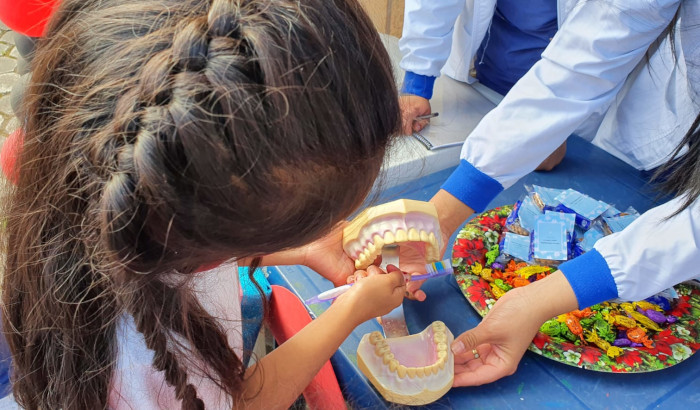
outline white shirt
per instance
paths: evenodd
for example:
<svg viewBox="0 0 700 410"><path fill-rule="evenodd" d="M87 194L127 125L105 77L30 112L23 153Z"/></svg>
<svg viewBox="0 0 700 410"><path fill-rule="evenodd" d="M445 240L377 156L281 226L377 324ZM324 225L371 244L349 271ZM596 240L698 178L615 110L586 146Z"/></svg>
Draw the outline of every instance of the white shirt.
<svg viewBox="0 0 700 410"><path fill-rule="evenodd" d="M127 409L151 410L160 409L179 409L182 403L176 399L174 388L165 382L164 373L155 371L152 364L154 352L146 347L143 335L136 330L132 317L125 316L117 330L118 346L117 361L109 396L109 408L118 410ZM239 357L242 357L242 330L239 282L237 264L231 263L197 274L193 281L194 288L200 302L207 311L219 321L226 332L229 345ZM194 370L188 370L188 381L196 387L198 397L202 399L207 409L233 409L232 399L221 391L211 380Z"/></svg>

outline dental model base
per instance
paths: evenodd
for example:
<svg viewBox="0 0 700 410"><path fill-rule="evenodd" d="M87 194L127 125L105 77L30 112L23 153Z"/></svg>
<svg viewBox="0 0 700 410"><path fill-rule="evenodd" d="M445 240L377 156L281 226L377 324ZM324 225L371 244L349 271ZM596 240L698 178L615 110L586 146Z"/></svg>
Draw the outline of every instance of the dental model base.
<svg viewBox="0 0 700 410"><path fill-rule="evenodd" d="M364 335L359 344L357 352L358 367L387 401L405 405L424 405L439 399L451 388L454 376L454 357L449 347L455 338L443 322L435 321L421 333L403 337L386 339L377 331Z"/></svg>
<svg viewBox="0 0 700 410"><path fill-rule="evenodd" d="M412 246L419 245L424 247L425 261L431 263L439 260L442 247L439 224L436 210L433 204L421 201L402 199L366 209L355 218L343 231L343 247L346 253L355 260L356 269L366 269L382 253L382 249L387 245L401 245L412 242Z"/></svg>

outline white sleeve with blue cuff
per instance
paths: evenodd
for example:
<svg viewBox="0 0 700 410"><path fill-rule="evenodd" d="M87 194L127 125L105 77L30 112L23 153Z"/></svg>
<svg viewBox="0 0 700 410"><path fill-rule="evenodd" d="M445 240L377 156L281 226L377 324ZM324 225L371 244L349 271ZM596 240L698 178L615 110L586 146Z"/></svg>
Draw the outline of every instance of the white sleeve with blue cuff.
<svg viewBox="0 0 700 410"><path fill-rule="evenodd" d="M668 219L679 208L686 198L680 197L652 209L648 211L622 231L602 238L595 245L595 250L559 266L574 290L581 308L616 297L630 301L641 300L681 282L700 276L700 199L695 200L687 209Z"/></svg>
<svg viewBox="0 0 700 410"><path fill-rule="evenodd" d="M464 0L407 0L405 4L403 33L399 42L399 46L403 56L400 66L406 71L402 88L402 92L421 96L427 99L432 98L433 85L450 54L454 25L464 6Z"/></svg>
<svg viewBox="0 0 700 410"><path fill-rule="evenodd" d="M462 162L441 187L477 212L483 211L494 197L531 171L593 113L605 111L615 97L630 73L643 58L647 50L673 18L680 4L680 0L609 0L581 2L570 14L539 62L518 82L500 104L486 116L468 138L462 150ZM601 240L591 252L562 265L562 269L574 289L580 306L584 307L612 298L641 299L686 279L698 276L700 264L700 228L698 202L669 221L661 222L678 208L678 201L672 201L646 213L621 233Z"/></svg>

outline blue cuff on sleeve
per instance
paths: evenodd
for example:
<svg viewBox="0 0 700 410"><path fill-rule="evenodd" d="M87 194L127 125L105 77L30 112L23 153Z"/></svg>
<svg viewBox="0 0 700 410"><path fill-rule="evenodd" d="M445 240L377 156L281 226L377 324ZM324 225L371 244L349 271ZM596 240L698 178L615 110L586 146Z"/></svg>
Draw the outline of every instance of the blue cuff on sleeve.
<svg viewBox="0 0 700 410"><path fill-rule="evenodd" d="M503 186L497 181L479 170L465 160L461 160L459 165L444 183L441 188L447 191L476 212L480 212L484 211L487 205L503 190Z"/></svg>
<svg viewBox="0 0 700 410"><path fill-rule="evenodd" d="M417 74L409 71L406 71L401 92L404 93L420 96L429 100L432 98L434 84L436 77Z"/></svg>
<svg viewBox="0 0 700 410"><path fill-rule="evenodd" d="M562 271L569 282L576 296L580 310L598 303L618 297L618 291L607 262L597 250L593 249L585 254L564 263L558 267Z"/></svg>

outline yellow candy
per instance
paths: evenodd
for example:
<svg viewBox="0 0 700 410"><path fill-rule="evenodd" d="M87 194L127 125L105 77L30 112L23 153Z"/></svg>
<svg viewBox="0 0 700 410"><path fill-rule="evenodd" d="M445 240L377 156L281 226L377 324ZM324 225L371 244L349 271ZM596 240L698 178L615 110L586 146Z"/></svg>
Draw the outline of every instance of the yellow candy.
<svg viewBox="0 0 700 410"><path fill-rule="evenodd" d="M610 343L602 339L599 339L594 342L594 343L601 349L607 352L611 347Z"/></svg>
<svg viewBox="0 0 700 410"><path fill-rule="evenodd" d="M477 262L473 264L470 269L473 274L478 275L481 273L483 267L482 266L480 263Z"/></svg>
<svg viewBox="0 0 700 410"><path fill-rule="evenodd" d="M615 324L615 320L613 316L608 313L603 313L603 319L607 321L609 325L613 326Z"/></svg>
<svg viewBox="0 0 700 410"><path fill-rule="evenodd" d="M623 351L620 347L614 346L610 346L607 350L608 351L606 353L608 357L613 358L620 356L623 352Z"/></svg>
<svg viewBox="0 0 700 410"><path fill-rule="evenodd" d="M595 330L593 330L589 332L586 332L585 337L586 335L586 341L597 344L596 342L600 339Z"/></svg>
<svg viewBox="0 0 700 410"><path fill-rule="evenodd" d="M528 278L533 275L550 271L550 267L540 266L529 266L522 268L518 269L515 273L520 276L524 278Z"/></svg>
<svg viewBox="0 0 700 410"><path fill-rule="evenodd" d="M614 318L614 324L622 326L628 328L632 328L637 327L637 324L635 320L631 318L625 316L619 315L615 315Z"/></svg>
<svg viewBox="0 0 700 410"><path fill-rule="evenodd" d="M645 310L649 310L650 309L658 311L663 313L665 311L661 307L653 303L646 301L637 301L632 304L636 307L640 307Z"/></svg>
<svg viewBox="0 0 700 410"><path fill-rule="evenodd" d="M634 306L630 303L626 302L622 303L621 302L620 306L624 311L629 312L635 311L635 310Z"/></svg>
<svg viewBox="0 0 700 410"><path fill-rule="evenodd" d="M636 311L629 311L631 312L627 312L638 322L643 326L649 329L656 331L661 331L662 329L653 321L644 315Z"/></svg>
<svg viewBox="0 0 700 410"><path fill-rule="evenodd" d="M506 292L494 284L491 284L491 289L493 294L496 299L498 299L506 293Z"/></svg>

